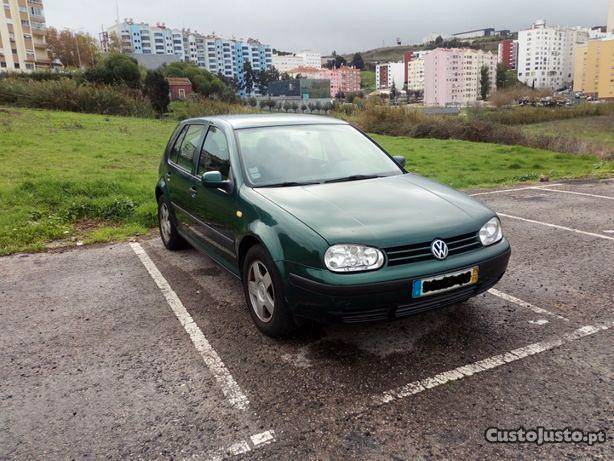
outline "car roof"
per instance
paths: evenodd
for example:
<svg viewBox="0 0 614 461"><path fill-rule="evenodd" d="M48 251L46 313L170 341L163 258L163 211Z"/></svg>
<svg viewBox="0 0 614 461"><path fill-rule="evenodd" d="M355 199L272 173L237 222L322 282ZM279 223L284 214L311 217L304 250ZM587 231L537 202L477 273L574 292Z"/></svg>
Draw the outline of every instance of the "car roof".
<svg viewBox="0 0 614 461"><path fill-rule="evenodd" d="M234 115L225 115L196 118L183 121L186 123L197 121L201 121L214 122L219 121L227 123L235 130L239 129L265 127L296 125L305 125L324 124L331 125L335 124L340 125L346 125L346 121L330 117L300 114L236 114Z"/></svg>

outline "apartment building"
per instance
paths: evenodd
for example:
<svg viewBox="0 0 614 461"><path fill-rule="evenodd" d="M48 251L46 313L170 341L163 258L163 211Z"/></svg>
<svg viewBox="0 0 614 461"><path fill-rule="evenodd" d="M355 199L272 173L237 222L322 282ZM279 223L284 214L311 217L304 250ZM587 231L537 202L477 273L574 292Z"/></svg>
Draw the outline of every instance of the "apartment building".
<svg viewBox="0 0 614 461"><path fill-rule="evenodd" d="M517 69L518 57L518 41L516 40L507 39L502 41L498 45L498 62L506 65L508 69Z"/></svg>
<svg viewBox="0 0 614 461"><path fill-rule="evenodd" d="M174 56L181 60L192 62L198 66L216 74L235 80L239 89L239 96L249 96L243 88L245 82L244 67L246 62L250 62L253 70L260 71L268 69L272 64L272 48L253 39L229 39L213 35L206 35L187 29L172 29L161 23L151 26L146 23L137 23L130 19L108 29L108 34L116 33L121 40L122 52L135 55L154 54L159 55ZM259 90L255 87L250 95L257 95Z"/></svg>
<svg viewBox="0 0 614 461"><path fill-rule="evenodd" d="M307 67L302 66L288 71L289 76L295 77L299 75L304 78L320 80L324 79L330 81L330 96L335 97L341 93L346 94L359 92L361 88L361 78L360 69L344 66L334 69Z"/></svg>
<svg viewBox="0 0 614 461"><path fill-rule="evenodd" d="M377 64L375 73L376 79L376 90L390 89L394 83L397 90L401 90L405 83L406 69L406 65L404 61L397 62L392 62Z"/></svg>
<svg viewBox="0 0 614 461"><path fill-rule="evenodd" d="M484 65L488 67L492 93L496 88L496 74L497 56L486 51L467 49L446 49L438 48L424 57L424 96L426 105L439 106L460 106L469 104L480 99L481 81L481 70Z"/></svg>
<svg viewBox="0 0 614 461"><path fill-rule="evenodd" d="M607 39L591 40L584 44L577 45L575 51L575 56L573 86L574 91L581 91L594 97L602 99L614 100L614 38L605 38Z"/></svg>
<svg viewBox="0 0 614 461"><path fill-rule="evenodd" d="M607 21L606 32L613 33L614 33L614 0L609 0L608 7L608 12Z"/></svg>
<svg viewBox="0 0 614 461"><path fill-rule="evenodd" d="M50 62L46 37L46 25L42 0L0 0L3 5L0 15L0 72L13 71L32 71L36 69L49 68Z"/></svg>
<svg viewBox="0 0 614 461"><path fill-rule="evenodd" d="M306 50L296 53L283 55L275 54L272 55L272 64L280 73L284 73L299 67L321 68L321 57L320 53L313 51Z"/></svg>
<svg viewBox="0 0 614 461"><path fill-rule="evenodd" d="M424 91L424 76L425 62L424 58L417 58L410 60L407 64L407 89L410 91Z"/></svg>
<svg viewBox="0 0 614 461"><path fill-rule="evenodd" d="M518 62L517 66L518 78L522 83L539 88L559 89L571 85L573 78L574 53L576 45L588 42L589 32L588 28L547 26L545 20L538 20L528 29L519 31L518 38Z"/></svg>

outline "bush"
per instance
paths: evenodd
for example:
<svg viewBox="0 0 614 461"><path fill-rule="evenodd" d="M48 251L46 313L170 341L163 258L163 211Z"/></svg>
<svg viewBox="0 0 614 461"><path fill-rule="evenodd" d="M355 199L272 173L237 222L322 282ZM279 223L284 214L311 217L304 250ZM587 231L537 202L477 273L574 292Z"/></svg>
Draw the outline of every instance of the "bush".
<svg viewBox="0 0 614 461"><path fill-rule="evenodd" d="M123 54L111 54L95 67L89 69L84 72L84 76L85 80L91 83L110 85L124 85L134 89L141 88L141 72L139 68L138 63L134 58Z"/></svg>
<svg viewBox="0 0 614 461"><path fill-rule="evenodd" d="M526 106L500 110L487 110L479 111L473 114L474 117L485 119L489 121L507 125L520 125L590 116L610 115L614 115L614 103L594 104L587 103L569 107L565 107L551 108Z"/></svg>
<svg viewBox="0 0 614 461"><path fill-rule="evenodd" d="M153 109L150 102L138 91L123 87L113 87L104 85L96 86L88 84L79 85L73 80L25 81L27 80L3 79L0 83L0 103L24 107L91 113L144 117L153 117Z"/></svg>
<svg viewBox="0 0 614 461"><path fill-rule="evenodd" d="M173 118L180 121L190 118L223 114L244 113L254 113L259 111L255 108L240 104L226 102L214 99L197 96L193 96L183 101L175 101L170 104L170 111Z"/></svg>

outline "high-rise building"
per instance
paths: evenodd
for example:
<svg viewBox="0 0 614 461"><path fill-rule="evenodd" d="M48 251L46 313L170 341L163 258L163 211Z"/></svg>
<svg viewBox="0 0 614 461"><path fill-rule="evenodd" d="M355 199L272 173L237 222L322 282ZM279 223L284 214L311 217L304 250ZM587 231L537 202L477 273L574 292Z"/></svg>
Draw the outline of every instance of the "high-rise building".
<svg viewBox="0 0 614 461"><path fill-rule="evenodd" d="M392 88L393 82L397 90L401 90L403 88L405 81L406 70L406 65L404 61L400 61L398 62L391 62L379 64L376 67L376 89L379 90Z"/></svg>
<svg viewBox="0 0 614 461"><path fill-rule="evenodd" d="M361 78L360 69L343 66L342 67L333 69L309 67L298 67L287 72L292 77L299 75L304 78L312 79L327 80L330 82L330 96L335 97L341 93L346 95L352 93L356 93L360 91L361 87Z"/></svg>
<svg viewBox="0 0 614 461"><path fill-rule="evenodd" d="M517 69L519 82L538 88L558 89L569 86L572 82L573 76L574 50L577 45L587 42L589 35L589 29L578 27L569 27L547 26L544 20L537 20L530 29L518 31L518 62Z"/></svg>
<svg viewBox="0 0 614 461"><path fill-rule="evenodd" d="M48 68L50 64L46 34L47 27L45 22L44 9L42 0L2 0L3 8L0 12L0 72L7 71L30 71L42 68Z"/></svg>
<svg viewBox="0 0 614 461"><path fill-rule="evenodd" d="M574 91L581 91L594 97L611 100L614 99L614 38L607 39L591 40L586 43L576 46L575 54L575 58L573 86Z"/></svg>
<svg viewBox="0 0 614 461"><path fill-rule="evenodd" d="M501 41L498 45L498 62L506 65L508 69L517 69L518 49L518 41L516 40L507 39Z"/></svg>
<svg viewBox="0 0 614 461"><path fill-rule="evenodd" d="M481 87L481 72L484 65L489 69L490 93L496 89L496 75L497 55L480 50L466 49L448 49L438 48L424 57L424 97L426 105L443 106L460 106L469 104L480 99Z"/></svg>
<svg viewBox="0 0 614 461"><path fill-rule="evenodd" d="M609 0L608 12L607 23L607 32L612 33L614 33L614 0Z"/></svg>
<svg viewBox="0 0 614 461"><path fill-rule="evenodd" d="M407 89L410 91L424 91L424 58L417 58L410 60L407 64Z"/></svg>
<svg viewBox="0 0 614 461"><path fill-rule="evenodd" d="M181 30L168 28L165 24L158 24L151 26L146 23L137 23L130 19L109 28L107 32L109 36L114 33L120 38L122 52L135 55L148 54L175 56L181 60L192 62L198 66L221 76L234 79L237 84L239 95L244 96L258 94L258 89L254 87L249 95L244 87L245 77L245 65L248 61L254 71L263 71L272 66L272 48L253 39L228 39L214 35L204 35L188 29Z"/></svg>
<svg viewBox="0 0 614 461"><path fill-rule="evenodd" d="M277 54L272 54L272 64L280 73L284 73L296 68L298 67L321 68L321 56L318 52L306 50L298 53L286 54L281 55Z"/></svg>

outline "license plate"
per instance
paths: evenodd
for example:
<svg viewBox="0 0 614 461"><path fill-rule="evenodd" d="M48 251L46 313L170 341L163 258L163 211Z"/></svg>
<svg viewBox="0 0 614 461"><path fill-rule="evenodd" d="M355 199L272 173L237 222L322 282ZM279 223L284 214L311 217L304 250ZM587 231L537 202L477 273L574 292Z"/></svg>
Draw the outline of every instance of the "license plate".
<svg viewBox="0 0 614 461"><path fill-rule="evenodd" d="M429 278L414 280L412 288L412 297L415 298L431 295L478 283L478 267L474 267L469 269L445 274Z"/></svg>

